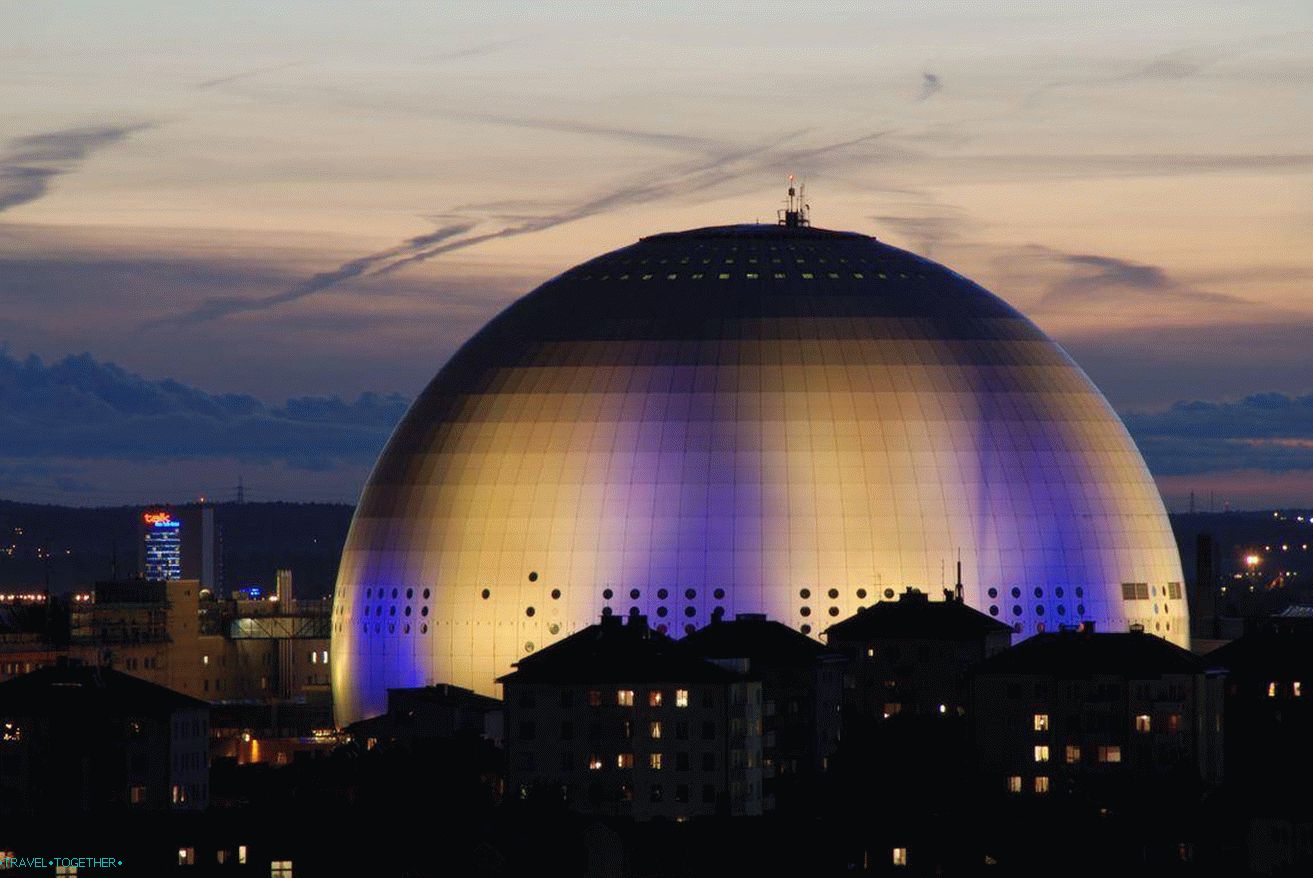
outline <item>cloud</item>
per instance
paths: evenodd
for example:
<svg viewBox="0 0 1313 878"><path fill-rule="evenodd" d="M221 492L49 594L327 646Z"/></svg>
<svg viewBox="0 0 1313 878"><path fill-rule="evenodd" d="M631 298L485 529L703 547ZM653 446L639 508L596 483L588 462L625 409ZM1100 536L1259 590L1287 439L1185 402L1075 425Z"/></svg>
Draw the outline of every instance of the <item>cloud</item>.
<svg viewBox="0 0 1313 878"><path fill-rule="evenodd" d="M194 86L198 90L206 90L246 79L303 65L304 61L291 61L278 64L263 66L199 82Z"/></svg>
<svg viewBox="0 0 1313 878"><path fill-rule="evenodd" d="M942 90L943 85L941 78L936 74L928 71L923 73L921 87L917 100L919 103L927 100Z"/></svg>
<svg viewBox="0 0 1313 878"><path fill-rule="evenodd" d="M358 463L374 460L410 402L402 396L364 393L352 402L335 397L299 397L274 407L245 394L213 394L173 380L149 380L84 353L47 365L34 356L21 361L0 350L0 435L6 436L3 456L11 461L29 459L109 459L162 462L178 459L229 458L259 462L279 461L295 467L319 470L341 463Z"/></svg>
<svg viewBox="0 0 1313 878"><path fill-rule="evenodd" d="M785 145L807 133L805 129L788 133L766 145L727 148L671 167L653 170L594 196L549 213L525 219L492 231L473 234L474 221L453 223L431 233L347 262L273 295L252 298L228 297L211 299L188 312L148 324L204 322L243 312L259 311L296 301L354 278L385 276L412 265L493 240L530 234L627 207L695 193L707 198L718 186L763 173L769 167L806 166L814 170L853 160L851 152L885 137L889 131L875 131L842 141L817 146L789 148Z"/></svg>
<svg viewBox="0 0 1313 878"><path fill-rule="evenodd" d="M349 261L332 270L315 274L307 280L273 295L261 297L217 297L206 299L201 305L182 315L150 321L145 325L149 327L172 323L197 323L245 312L263 310L300 299L348 280L362 276L376 268L414 253L424 252L439 242L465 234L475 226L469 222L458 222L441 227L432 232L411 238L396 246Z"/></svg>
<svg viewBox="0 0 1313 878"><path fill-rule="evenodd" d="M926 201L898 206L904 212L872 215L868 218L875 224L879 235L887 228L896 236L906 242L912 250L924 256L933 258L937 250L944 244L958 240L969 223L966 213L955 207Z"/></svg>
<svg viewBox="0 0 1313 878"><path fill-rule="evenodd" d="M53 179L74 170L95 151L123 140L132 134L153 127L149 122L123 126L94 126L65 129L12 139L0 156L0 212L40 199L48 192Z"/></svg>
<svg viewBox="0 0 1313 878"><path fill-rule="evenodd" d="M1265 391L1230 401L1181 401L1163 410L1126 414L1124 420L1154 473L1167 476L1247 469L1273 472L1313 470L1313 394L1299 396Z"/></svg>
<svg viewBox="0 0 1313 878"><path fill-rule="evenodd" d="M522 38L516 37L483 43L463 48L436 53L425 57L425 60L438 61L460 60L492 54L506 47L520 42Z"/></svg>
<svg viewBox="0 0 1313 878"><path fill-rule="evenodd" d="M1104 254L1069 253L1033 244L1002 258L1010 264L1014 273L1019 269L1045 286L1043 294L1034 310L1038 312L1069 309L1082 306L1093 306L1155 304L1162 307L1205 306L1232 308L1249 304L1243 298L1200 289L1173 276L1164 267Z"/></svg>

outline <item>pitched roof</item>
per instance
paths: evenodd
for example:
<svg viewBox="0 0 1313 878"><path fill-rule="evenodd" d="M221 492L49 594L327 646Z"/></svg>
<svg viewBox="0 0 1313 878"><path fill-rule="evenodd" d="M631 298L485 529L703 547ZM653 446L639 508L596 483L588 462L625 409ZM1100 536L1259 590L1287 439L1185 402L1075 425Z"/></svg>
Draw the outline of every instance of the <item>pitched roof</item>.
<svg viewBox="0 0 1313 878"><path fill-rule="evenodd" d="M644 616L630 616L627 624L622 624L620 617L604 617L601 624L592 625L519 661L514 672L499 678L499 682L603 683L618 682L652 683L703 682L723 683L743 679L740 675L685 652L674 640L648 627Z"/></svg>
<svg viewBox="0 0 1313 878"><path fill-rule="evenodd" d="M1094 675L1111 675L1135 678L1156 676L1164 673L1187 674L1202 673L1207 668L1204 660L1190 652L1157 636L1142 632L1108 633L1063 631L1037 634L987 659L977 667L977 674L1034 674L1059 677L1080 677Z"/></svg>
<svg viewBox="0 0 1313 878"><path fill-rule="evenodd" d="M1249 633L1209 653L1204 660L1210 668L1220 668L1239 673L1298 672L1313 668L1313 630L1289 627L1266 627Z"/></svg>
<svg viewBox="0 0 1313 878"><path fill-rule="evenodd" d="M776 667L787 666L811 666L828 659L842 659L841 654L827 648L815 640L779 622L767 619L764 615L750 615L744 614L731 621L716 621L687 635L677 643L692 655L710 659L747 658L756 666Z"/></svg>
<svg viewBox="0 0 1313 878"><path fill-rule="evenodd" d="M139 715L163 715L179 710L209 709L209 703L142 679L108 668L78 665L59 665L42 668L0 683L0 705L7 714L54 715L74 714L116 716Z"/></svg>
<svg viewBox="0 0 1313 878"><path fill-rule="evenodd" d="M827 642L862 640L874 638L908 638L959 639L981 637L993 633L1011 633L1011 627L957 600L930 600L924 593L908 590L895 601L881 601L861 609L854 615L827 628Z"/></svg>

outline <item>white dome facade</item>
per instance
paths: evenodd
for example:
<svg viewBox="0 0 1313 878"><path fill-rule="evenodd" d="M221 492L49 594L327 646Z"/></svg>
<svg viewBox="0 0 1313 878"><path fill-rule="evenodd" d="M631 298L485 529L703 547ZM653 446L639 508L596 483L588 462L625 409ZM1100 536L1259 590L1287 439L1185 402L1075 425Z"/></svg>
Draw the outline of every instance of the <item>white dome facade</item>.
<svg viewBox="0 0 1313 878"><path fill-rule="evenodd" d="M641 613L675 637L720 615L762 613L814 636L864 606L914 585L937 595L952 584L960 557L966 603L1014 626L1018 636L1086 621L1105 631L1137 625L1184 646L1189 638L1178 550L1155 485L1118 417L1078 366L1028 320L990 292L939 265L858 234L775 226L732 226L653 236L573 268L508 307L454 354L400 423L363 492L342 557L333 610L332 671L336 716L340 725L385 711L387 688L450 683L495 695L495 679L527 654L613 613Z"/></svg>

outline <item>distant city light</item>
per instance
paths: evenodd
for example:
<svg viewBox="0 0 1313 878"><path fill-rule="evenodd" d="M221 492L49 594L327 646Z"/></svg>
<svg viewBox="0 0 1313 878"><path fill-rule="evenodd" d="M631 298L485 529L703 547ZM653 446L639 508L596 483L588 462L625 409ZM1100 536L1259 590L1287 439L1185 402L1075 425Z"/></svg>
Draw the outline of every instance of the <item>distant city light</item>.
<svg viewBox="0 0 1313 878"><path fill-rule="evenodd" d="M1253 568L1258 566L1261 562L1261 557L1256 554L1249 554L1245 556L1245 563L1247 567Z"/></svg>

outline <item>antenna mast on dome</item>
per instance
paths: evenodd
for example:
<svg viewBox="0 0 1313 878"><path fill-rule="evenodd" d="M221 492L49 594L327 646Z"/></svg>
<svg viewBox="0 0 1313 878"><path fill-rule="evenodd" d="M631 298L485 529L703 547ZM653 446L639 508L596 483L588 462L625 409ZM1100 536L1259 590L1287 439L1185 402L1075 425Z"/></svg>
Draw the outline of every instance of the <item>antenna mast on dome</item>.
<svg viewBox="0 0 1313 878"><path fill-rule="evenodd" d="M786 207L777 211L778 217L778 225L794 228L810 226L809 213L809 206L805 201L805 184L801 184L795 187L795 176L791 173L788 178L789 184L787 191Z"/></svg>

